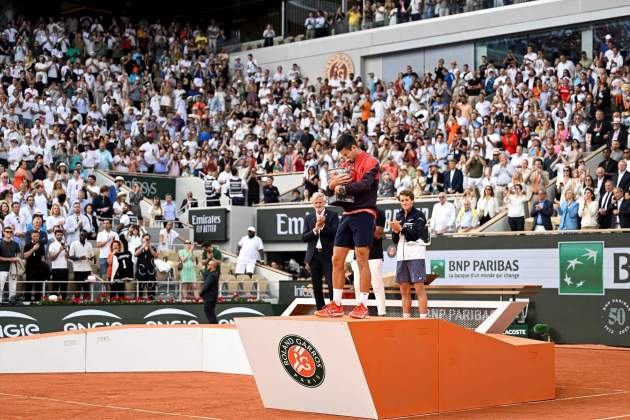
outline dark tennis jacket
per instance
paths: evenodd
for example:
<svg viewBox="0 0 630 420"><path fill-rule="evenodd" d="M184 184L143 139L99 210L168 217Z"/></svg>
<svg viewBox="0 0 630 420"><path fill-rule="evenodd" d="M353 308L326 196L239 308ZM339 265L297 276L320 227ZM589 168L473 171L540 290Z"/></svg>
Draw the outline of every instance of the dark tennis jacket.
<svg viewBox="0 0 630 420"><path fill-rule="evenodd" d="M340 205L345 212L367 209L372 210L374 215L376 215L376 205L380 174L380 167L377 159L362 150L357 156L354 162L347 165L354 181L346 185L346 193L354 198L354 202ZM328 189L327 193L334 196L334 191Z"/></svg>

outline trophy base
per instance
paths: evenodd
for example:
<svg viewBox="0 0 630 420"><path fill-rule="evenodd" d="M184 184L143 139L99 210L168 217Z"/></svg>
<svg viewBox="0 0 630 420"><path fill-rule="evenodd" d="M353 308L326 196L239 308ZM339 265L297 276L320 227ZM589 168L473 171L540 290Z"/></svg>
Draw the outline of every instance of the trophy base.
<svg viewBox="0 0 630 420"><path fill-rule="evenodd" d="M329 198L329 204L334 205L341 206L350 204L354 204L354 198L350 196L346 196L334 195Z"/></svg>

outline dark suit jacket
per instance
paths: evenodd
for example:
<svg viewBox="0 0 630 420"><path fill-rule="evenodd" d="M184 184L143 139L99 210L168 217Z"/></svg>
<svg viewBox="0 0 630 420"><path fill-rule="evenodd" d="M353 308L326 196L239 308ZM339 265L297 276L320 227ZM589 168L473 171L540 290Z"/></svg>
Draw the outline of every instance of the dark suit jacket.
<svg viewBox="0 0 630 420"><path fill-rule="evenodd" d="M630 186L630 172L626 171L621 179L619 186L624 192L628 191L628 190ZM619 173L617 172L612 178L613 186L617 186L618 179L619 177Z"/></svg>
<svg viewBox="0 0 630 420"><path fill-rule="evenodd" d="M463 181L464 179L462 171L457 168L452 175L450 170L444 171L444 190L448 191L449 187L458 193L463 193L464 189L463 188Z"/></svg>
<svg viewBox="0 0 630 420"><path fill-rule="evenodd" d="M540 202L537 200L533 203L531 211L531 215L534 219L533 228L535 228L537 224L536 222L539 215L541 216L542 222L542 226L547 230L551 230L553 229L551 221L551 217L553 213L553 207L552 203L548 200L544 200L544 206L540 211L536 210L536 205Z"/></svg>
<svg viewBox="0 0 630 420"><path fill-rule="evenodd" d="M429 175L426 176L426 183L429 188L431 193L436 194L439 192L443 192L444 190L444 176L442 173L438 172L436 178L438 184L442 184L443 185L439 185L434 189L432 186L433 180L433 176L429 174Z"/></svg>
<svg viewBox="0 0 630 420"><path fill-rule="evenodd" d="M619 210L620 210L619 215L620 227L623 228L630 228L630 200L628 200L624 198L622 202L621 203Z"/></svg>
<svg viewBox="0 0 630 420"><path fill-rule="evenodd" d="M628 136L626 129L622 127L619 134L617 138L621 145L621 149L625 149L627 142L627 134ZM608 134L608 145L611 146L612 144L614 132L614 125L610 130Z"/></svg>
<svg viewBox="0 0 630 420"><path fill-rule="evenodd" d="M313 231L316 224L316 211L314 210L306 216L304 226L302 237L303 242L307 242L307 249L305 259L305 263L310 263L316 251L316 248L318 237L321 237L322 250L324 258L332 259L334 241L339 221L338 215L332 211L329 210L325 210L325 226L317 236Z"/></svg>
<svg viewBox="0 0 630 420"><path fill-rule="evenodd" d="M608 202L607 206L603 206L603 200L607 192L602 192L598 202L599 208L605 210L605 214L599 214L598 219L599 227L603 229L610 228L612 224L612 210L615 208L613 203L614 199L611 192L611 197Z"/></svg>
<svg viewBox="0 0 630 420"><path fill-rule="evenodd" d="M200 293L201 296L204 301L216 301L218 297L219 289L219 271L212 272L208 271L204 271L203 275L204 283L203 287Z"/></svg>
<svg viewBox="0 0 630 420"><path fill-rule="evenodd" d="M599 163L598 167L602 167L604 169L607 178L611 176L608 174L613 174L617 172L617 166L618 162L612 158L607 161L603 160Z"/></svg>

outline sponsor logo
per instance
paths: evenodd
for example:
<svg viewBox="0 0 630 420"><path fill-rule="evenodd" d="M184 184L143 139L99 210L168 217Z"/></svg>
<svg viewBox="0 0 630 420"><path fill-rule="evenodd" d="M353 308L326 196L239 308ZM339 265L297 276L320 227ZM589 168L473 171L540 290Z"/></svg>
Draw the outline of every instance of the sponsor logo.
<svg viewBox="0 0 630 420"><path fill-rule="evenodd" d="M278 350L280 361L284 368L291 378L301 385L310 388L314 388L319 386L323 383L325 376L325 368L323 360L321 356L314 346L307 340L302 337L295 335L286 335L280 341Z"/></svg>
<svg viewBox="0 0 630 420"><path fill-rule="evenodd" d="M218 233L218 228L222 222L222 217L219 215L205 215L199 216L191 214L190 218L191 222L194 227L196 233Z"/></svg>
<svg viewBox="0 0 630 420"><path fill-rule="evenodd" d="M435 274L439 278L445 278L445 260L431 260L431 273Z"/></svg>
<svg viewBox="0 0 630 420"><path fill-rule="evenodd" d="M84 310L80 310L67 315L61 321L66 321L63 327L64 331L70 331L110 326L118 326L123 325L119 316L103 310L88 309Z"/></svg>
<svg viewBox="0 0 630 420"><path fill-rule="evenodd" d="M630 304L624 300L615 298L609 300L602 308L601 317L602 326L609 334L618 336L626 334L630 331Z"/></svg>
<svg viewBox="0 0 630 420"><path fill-rule="evenodd" d="M0 338L6 338L28 336L40 333L40 329L36 319L23 313L11 311L0 311Z"/></svg>
<svg viewBox="0 0 630 420"><path fill-rule="evenodd" d="M310 285L295 285L293 286L294 290L294 297L297 298L311 298L313 297L313 293L312 286Z"/></svg>
<svg viewBox="0 0 630 420"><path fill-rule="evenodd" d="M520 337L527 338L528 336L528 325L526 324L512 324L505 330L504 334L507 335Z"/></svg>
<svg viewBox="0 0 630 420"><path fill-rule="evenodd" d="M303 231L305 221L305 217L291 217L284 213L277 213L276 216L276 233L278 236L295 235L301 235Z"/></svg>
<svg viewBox="0 0 630 420"><path fill-rule="evenodd" d="M617 284L621 284L630 285L630 254L626 253L613 253L614 267L614 277L613 281Z"/></svg>
<svg viewBox="0 0 630 420"><path fill-rule="evenodd" d="M155 310L144 316L146 326L147 325L196 325L200 323L196 320L197 316L187 311L175 308L162 308L164 309Z"/></svg>
<svg viewBox="0 0 630 420"><path fill-rule="evenodd" d="M562 242L558 243L559 255L559 294L563 295L604 295L604 279L603 270L604 248L603 242Z"/></svg>
<svg viewBox="0 0 630 420"><path fill-rule="evenodd" d="M353 62L350 56L343 53L339 53L334 55L329 58L326 64L325 71L325 77L329 78L333 78L335 76L340 80L347 80L350 74L354 72L354 67Z"/></svg>
<svg viewBox="0 0 630 420"><path fill-rule="evenodd" d="M234 318L241 317L264 316L266 315L254 309L246 307L235 307L224 310L217 315L218 323L221 324L234 324Z"/></svg>

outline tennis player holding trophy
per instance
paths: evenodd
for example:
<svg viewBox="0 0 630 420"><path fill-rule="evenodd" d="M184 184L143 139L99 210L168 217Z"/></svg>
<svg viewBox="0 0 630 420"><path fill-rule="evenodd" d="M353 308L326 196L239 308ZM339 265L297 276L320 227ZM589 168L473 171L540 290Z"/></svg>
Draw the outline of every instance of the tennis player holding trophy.
<svg viewBox="0 0 630 420"><path fill-rule="evenodd" d="M363 319L368 317L368 297L371 284L371 275L368 262L370 248L374 237L375 221L377 215L376 206L379 177L379 164L375 158L358 147L354 137L350 134L341 134L336 143L336 149L344 162L339 167L329 172L328 194L331 198L331 204L343 208L343 213L335 237L332 261L333 265L333 301L314 314L320 317L341 317L345 314L342 305L342 297L345 280L344 271L345 260L350 249L354 249L360 273L360 302L348 315L353 318Z"/></svg>

